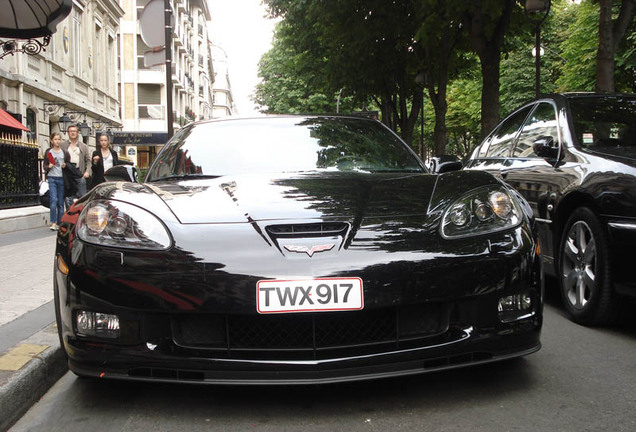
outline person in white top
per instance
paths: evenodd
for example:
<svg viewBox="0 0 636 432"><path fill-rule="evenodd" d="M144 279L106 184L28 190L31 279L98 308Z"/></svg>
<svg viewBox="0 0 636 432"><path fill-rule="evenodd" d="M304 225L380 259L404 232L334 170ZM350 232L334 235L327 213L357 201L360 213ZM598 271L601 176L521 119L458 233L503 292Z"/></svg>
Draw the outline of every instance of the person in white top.
<svg viewBox="0 0 636 432"><path fill-rule="evenodd" d="M92 155L92 168L93 176L92 187L105 181L104 173L109 169L119 164L117 153L110 147L110 141L109 136L105 133L100 133L98 137L99 146L98 150L94 151Z"/></svg>

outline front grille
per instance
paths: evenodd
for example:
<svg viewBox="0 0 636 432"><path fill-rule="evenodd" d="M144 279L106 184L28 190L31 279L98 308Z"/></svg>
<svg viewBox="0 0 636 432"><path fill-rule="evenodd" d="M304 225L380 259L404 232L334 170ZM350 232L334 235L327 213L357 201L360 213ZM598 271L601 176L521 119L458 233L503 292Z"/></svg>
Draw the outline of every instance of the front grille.
<svg viewBox="0 0 636 432"><path fill-rule="evenodd" d="M273 237L277 238L304 237L327 237L344 236L346 233L349 227L347 223L337 222L323 222L321 223L295 224L289 224L271 225L266 227L266 231Z"/></svg>
<svg viewBox="0 0 636 432"><path fill-rule="evenodd" d="M212 350L215 355L222 355L231 358L292 359L307 359L324 358L335 355L346 355L348 351L358 354L398 349L404 344L443 333L448 329L449 309L446 305L433 303L410 306L358 311L261 315L182 315L172 321L173 341L180 347L201 350Z"/></svg>

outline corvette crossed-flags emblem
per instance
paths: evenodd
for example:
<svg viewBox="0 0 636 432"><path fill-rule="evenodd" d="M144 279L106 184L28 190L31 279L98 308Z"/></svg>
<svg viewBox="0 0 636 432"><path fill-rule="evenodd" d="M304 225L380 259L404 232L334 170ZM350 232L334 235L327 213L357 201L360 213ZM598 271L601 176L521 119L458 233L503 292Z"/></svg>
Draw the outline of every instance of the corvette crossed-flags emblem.
<svg viewBox="0 0 636 432"><path fill-rule="evenodd" d="M334 244L325 244L323 245L317 245L310 248L304 246L292 245L285 245L284 248L291 252L303 253L307 253L310 258L314 253L326 251L333 249Z"/></svg>

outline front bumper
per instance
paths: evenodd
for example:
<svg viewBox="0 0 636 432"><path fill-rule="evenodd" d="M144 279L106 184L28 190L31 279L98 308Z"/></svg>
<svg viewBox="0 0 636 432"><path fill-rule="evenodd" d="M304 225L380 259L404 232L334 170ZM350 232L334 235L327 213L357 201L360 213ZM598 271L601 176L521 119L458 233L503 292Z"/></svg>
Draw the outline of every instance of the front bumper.
<svg viewBox="0 0 636 432"><path fill-rule="evenodd" d="M197 383L201 384L286 385L324 384L386 378L432 372L499 361L531 354L540 349L539 334L538 329L522 337L509 335L493 340L477 342L467 340L455 347L447 345L383 353L384 354L323 361L264 361L205 359L186 359L176 356L163 356L159 359L152 355L146 355L125 350L109 356L106 362L101 355L93 361L86 360L91 357L86 351L81 352L82 358L69 358L69 368L78 375L91 377L143 381L176 382Z"/></svg>
<svg viewBox="0 0 636 432"><path fill-rule="evenodd" d="M526 355L539 350L542 319L540 292L529 290L534 306L526 318L507 323L500 322L496 313L497 293L415 309L429 312L426 319L416 320L402 308L388 308L384 310L249 317L250 325L242 323L239 331L228 323L238 319L233 315L187 313L161 313L123 310L84 295L82 304L76 304L62 312L68 325L63 325L64 347L69 357L69 368L77 374L103 378L224 384L291 384L330 383L372 379L429 372L491 362ZM73 312L80 309L107 310L120 316L122 335L117 341L78 336L72 321ZM321 322L330 322L330 329L338 335L326 341L321 337ZM196 334L183 335L184 322L211 325L192 327ZM286 322L270 323L259 319L285 318ZM360 321L359 326L347 327L347 321ZM266 342L262 342L262 334L273 334ZM361 319L344 319L346 315L355 316ZM343 320L330 319L340 313ZM306 327L308 338L299 329ZM391 319L396 319L396 325L388 324ZM253 331L260 324L262 332ZM219 329L225 329L227 334L221 335Z"/></svg>

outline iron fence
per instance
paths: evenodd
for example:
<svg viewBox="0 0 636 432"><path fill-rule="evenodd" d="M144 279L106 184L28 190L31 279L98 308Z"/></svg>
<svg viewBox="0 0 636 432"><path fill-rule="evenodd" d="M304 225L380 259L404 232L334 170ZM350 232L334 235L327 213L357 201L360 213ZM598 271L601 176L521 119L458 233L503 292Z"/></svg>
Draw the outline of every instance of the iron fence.
<svg viewBox="0 0 636 432"><path fill-rule="evenodd" d="M0 209L12 208L39 205L38 188L42 170L42 161L39 157L39 148L35 142L22 140L10 135L0 135Z"/></svg>

